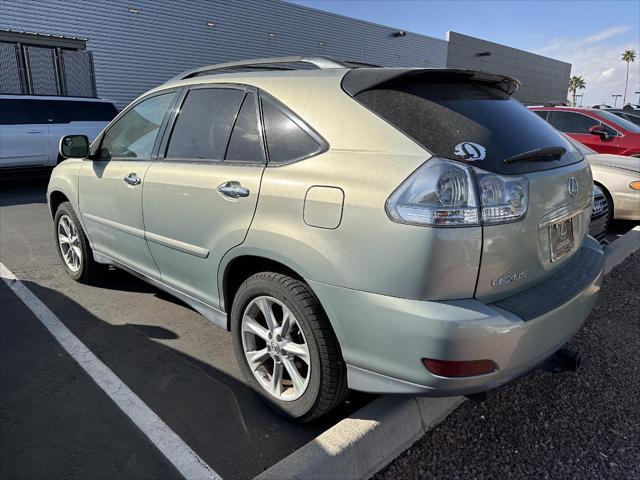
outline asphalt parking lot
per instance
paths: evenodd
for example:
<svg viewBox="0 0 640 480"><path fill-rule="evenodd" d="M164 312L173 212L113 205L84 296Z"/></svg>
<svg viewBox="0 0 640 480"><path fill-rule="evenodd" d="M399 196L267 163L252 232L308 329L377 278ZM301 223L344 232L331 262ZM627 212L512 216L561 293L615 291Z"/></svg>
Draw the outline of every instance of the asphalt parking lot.
<svg viewBox="0 0 640 480"><path fill-rule="evenodd" d="M222 478L252 478L364 404L370 397L354 394L335 414L321 421L301 426L283 420L266 408L260 399L246 386L236 365L229 334L212 324L180 302L128 274L114 269L107 271L96 286L74 283L61 268L52 239L52 225L45 198L47 178L5 181L0 184L0 260L82 342ZM0 281L0 478L181 478L173 466L75 362L18 297Z"/></svg>
<svg viewBox="0 0 640 480"><path fill-rule="evenodd" d="M109 269L97 285L87 286L72 281L61 268L52 240L52 227L44 196L47 178L0 181L0 261L208 465L222 478L252 478L366 403L371 397L354 394L332 417L306 425L296 425L273 414L245 384L235 362L229 335L172 297L119 270ZM636 253L607 277L603 295L589 321L572 342L586 355L581 374L540 372L507 387L480 404L468 402L376 476L376 478L494 478L499 476L556 478L637 478L640 474L640 371L637 366L640 296L636 273L640 270L640 254ZM64 349L6 284L0 281L0 478L182 478L177 470ZM616 222L609 241L614 241L633 225Z"/></svg>
<svg viewBox="0 0 640 480"><path fill-rule="evenodd" d="M374 477L375 480L402 478L413 479L492 479L497 478L610 479L640 479L640 363L640 284L637 279L640 268L639 250L605 277L605 284L595 308L583 327L570 342L569 347L580 351L583 355L583 363L578 373L566 372L555 374L539 371L494 393L483 403L466 402L441 423Z"/></svg>

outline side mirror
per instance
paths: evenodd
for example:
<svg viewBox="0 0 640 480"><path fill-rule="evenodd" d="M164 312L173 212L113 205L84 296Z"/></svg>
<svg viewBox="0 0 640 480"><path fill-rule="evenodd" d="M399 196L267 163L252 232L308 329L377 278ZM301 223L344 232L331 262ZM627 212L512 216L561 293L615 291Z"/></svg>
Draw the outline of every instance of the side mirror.
<svg viewBox="0 0 640 480"><path fill-rule="evenodd" d="M59 153L64 158L86 158L89 154L89 141L87 135L69 135L61 138L59 146Z"/></svg>
<svg viewBox="0 0 640 480"><path fill-rule="evenodd" d="M601 125L595 125L589 128L589 133L594 135L598 135L600 136L602 140L608 140L610 136L607 130Z"/></svg>

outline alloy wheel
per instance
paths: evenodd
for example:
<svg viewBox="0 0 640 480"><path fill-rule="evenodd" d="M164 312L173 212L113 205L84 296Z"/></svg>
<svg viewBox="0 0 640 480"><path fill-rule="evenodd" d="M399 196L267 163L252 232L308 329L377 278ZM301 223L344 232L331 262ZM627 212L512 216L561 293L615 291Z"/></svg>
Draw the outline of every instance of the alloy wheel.
<svg viewBox="0 0 640 480"><path fill-rule="evenodd" d="M281 401L294 401L301 397L307 389L311 373L311 363L308 345L299 323L288 307L278 300L269 296L260 296L253 299L245 309L241 322L241 333L243 350L248 366L261 387L272 396Z"/></svg>
<svg viewBox="0 0 640 480"><path fill-rule="evenodd" d="M59 248L63 259L66 265L74 274L80 270L82 263L82 253L78 231L72 219L67 215L61 215L58 221L58 225L57 232Z"/></svg>

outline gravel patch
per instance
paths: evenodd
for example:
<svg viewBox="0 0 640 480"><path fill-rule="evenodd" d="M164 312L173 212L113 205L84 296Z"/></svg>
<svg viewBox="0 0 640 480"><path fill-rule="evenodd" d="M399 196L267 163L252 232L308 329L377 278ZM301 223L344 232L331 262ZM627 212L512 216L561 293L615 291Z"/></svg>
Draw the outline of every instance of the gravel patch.
<svg viewBox="0 0 640 480"><path fill-rule="evenodd" d="M445 420L374 476L374 480L405 478L410 479L450 479L539 478L575 479L597 478L640 479L640 252L636 252L606 276L603 291L592 313L583 327L568 345L583 352L583 363L578 373L566 372L555 374L539 371L489 395L488 401L478 404L468 400Z"/></svg>

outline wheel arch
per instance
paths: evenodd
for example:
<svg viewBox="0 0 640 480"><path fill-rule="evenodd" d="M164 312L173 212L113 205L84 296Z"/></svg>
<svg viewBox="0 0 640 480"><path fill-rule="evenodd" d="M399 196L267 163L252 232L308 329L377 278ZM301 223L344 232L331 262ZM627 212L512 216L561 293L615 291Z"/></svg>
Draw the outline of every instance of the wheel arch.
<svg viewBox="0 0 640 480"><path fill-rule="evenodd" d="M293 267L273 258L260 254L253 254L245 253L229 258L224 259L219 272L220 298L220 306L227 313L227 317L230 317L232 304L238 289L243 282L253 274L265 271L272 271L285 274L304 282L303 276Z"/></svg>
<svg viewBox="0 0 640 480"><path fill-rule="evenodd" d="M66 202L70 202L69 198L63 191L59 190L54 190L49 193L49 208L52 218L54 217L57 210L62 203Z"/></svg>
<svg viewBox="0 0 640 480"><path fill-rule="evenodd" d="M609 219L612 220L615 218L615 205L614 201L613 196L609 189L601 183L595 180L593 181L594 185L598 186L602 191L606 198L609 204L608 206L610 213Z"/></svg>

